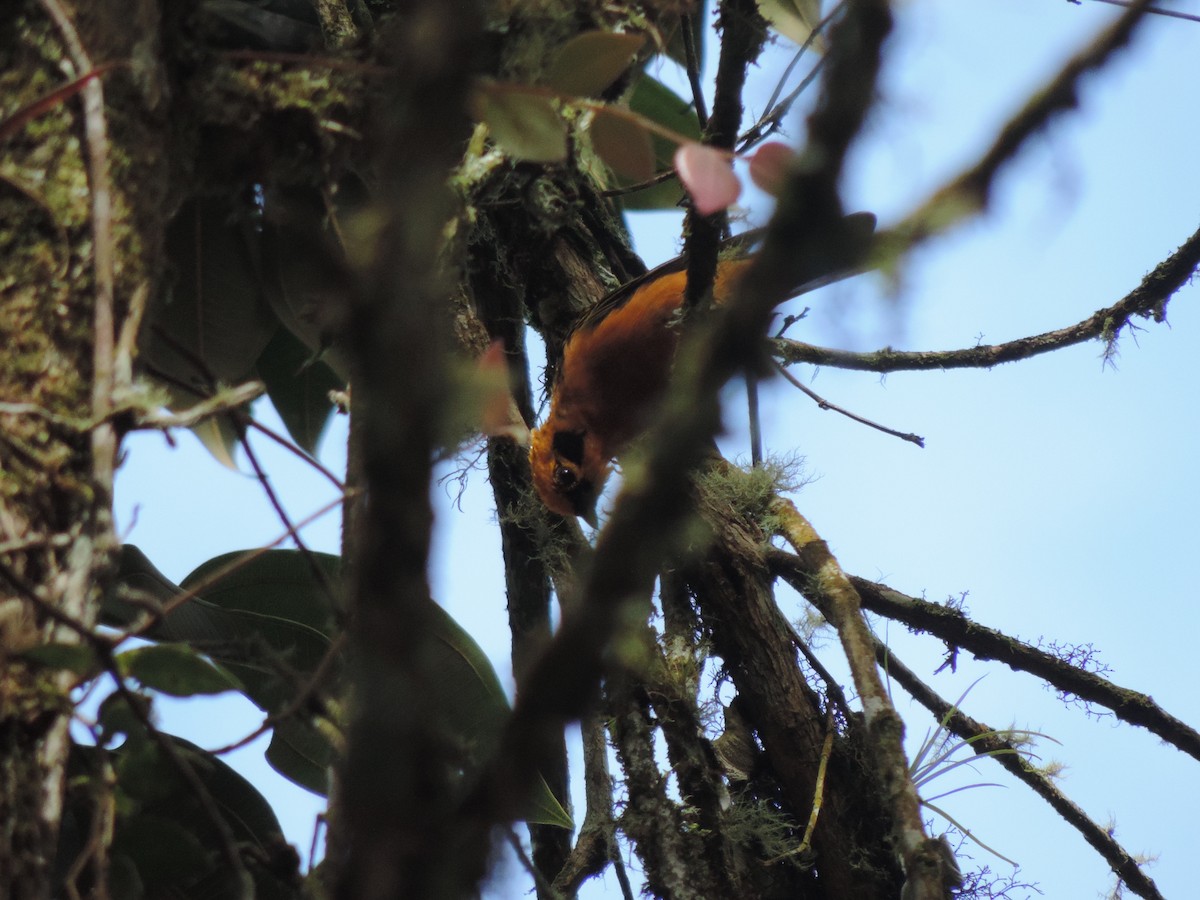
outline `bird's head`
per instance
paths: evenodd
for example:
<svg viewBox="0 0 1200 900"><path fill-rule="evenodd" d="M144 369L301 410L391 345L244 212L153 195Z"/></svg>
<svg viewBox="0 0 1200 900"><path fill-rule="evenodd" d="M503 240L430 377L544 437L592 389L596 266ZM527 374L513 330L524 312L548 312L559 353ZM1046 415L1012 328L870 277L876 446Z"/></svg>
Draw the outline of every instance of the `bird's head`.
<svg viewBox="0 0 1200 900"><path fill-rule="evenodd" d="M532 433L530 459L533 483L544 504L552 511L564 516L578 516L596 527L596 502L610 471L608 460L600 455L597 448L590 446L587 432L567 430L553 416L543 426Z"/></svg>

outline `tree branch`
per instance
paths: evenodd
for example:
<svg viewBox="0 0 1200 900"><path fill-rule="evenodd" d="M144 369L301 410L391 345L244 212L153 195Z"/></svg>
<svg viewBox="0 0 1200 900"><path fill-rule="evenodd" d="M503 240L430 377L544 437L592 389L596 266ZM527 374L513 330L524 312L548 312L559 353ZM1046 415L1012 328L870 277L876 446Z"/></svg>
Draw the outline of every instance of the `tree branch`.
<svg viewBox="0 0 1200 900"><path fill-rule="evenodd" d="M875 648L877 659L911 696L927 708L944 727L965 741L977 755L988 756L1041 797L1095 849L1129 888L1142 897L1162 900L1162 896L1153 882L1138 865L1136 861L1112 836L1111 831L1099 825L1058 789L1048 777L1029 762L1016 746L999 736L995 729L970 717L944 700L905 666L885 644L876 639Z"/></svg>
<svg viewBox="0 0 1200 900"><path fill-rule="evenodd" d="M896 351L889 348L869 353L860 353L817 346L789 339L777 338L772 341L773 350L785 365L801 363L864 371L881 372L967 368L987 368L1004 363L1021 360L1098 338L1106 341L1105 358L1110 357L1118 337L1135 316L1160 322L1166 321L1166 307L1171 297L1191 280L1200 264L1200 233L1200 228L1142 279L1141 283L1115 304L1100 310L1074 325L1004 343L943 351Z"/></svg>
<svg viewBox="0 0 1200 900"><path fill-rule="evenodd" d="M944 640L948 645L969 651L978 659L995 659L1018 671L1026 671L1044 680L1058 690L1104 706L1125 722L1145 728L1161 739L1200 761L1200 733L1158 706L1150 696L1121 686L1021 641L975 623L958 610L914 598L879 584L855 576L853 580L867 609Z"/></svg>
<svg viewBox="0 0 1200 900"><path fill-rule="evenodd" d="M1200 733L1160 708L1150 696L1122 687L1038 648L972 621L960 611L947 606L918 599L866 579L850 576L865 609L944 640L950 648L965 650L980 660L995 659L1018 671L1024 671L1041 678L1058 690L1110 709L1122 721L1145 728L1161 739L1200 761ZM796 557L784 551L773 549L767 553L772 570L799 591L807 592L808 584L804 568Z"/></svg>

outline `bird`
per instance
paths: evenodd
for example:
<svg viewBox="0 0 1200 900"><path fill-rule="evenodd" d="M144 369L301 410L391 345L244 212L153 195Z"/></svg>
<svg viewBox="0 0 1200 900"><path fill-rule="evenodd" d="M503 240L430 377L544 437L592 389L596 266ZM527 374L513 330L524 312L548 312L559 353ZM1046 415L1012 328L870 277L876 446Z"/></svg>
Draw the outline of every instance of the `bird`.
<svg viewBox="0 0 1200 900"><path fill-rule="evenodd" d="M596 502L610 473L612 461L647 428L670 379L673 359L680 337L680 321L687 281L685 264L677 258L618 288L584 316L565 341L546 421L531 434L529 456L533 485L546 508L565 517L577 516L596 527ZM713 286L714 303L727 302L745 271L755 262L752 255L741 254L720 259ZM848 233L865 244L874 229L875 217L867 212L847 216ZM834 264L796 288L792 296L854 273Z"/></svg>

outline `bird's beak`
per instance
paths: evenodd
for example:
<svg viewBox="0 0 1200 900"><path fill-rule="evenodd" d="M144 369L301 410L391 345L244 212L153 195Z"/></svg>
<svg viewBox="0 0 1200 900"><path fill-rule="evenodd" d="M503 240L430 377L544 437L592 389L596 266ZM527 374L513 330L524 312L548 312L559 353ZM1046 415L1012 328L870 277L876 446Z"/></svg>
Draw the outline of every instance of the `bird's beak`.
<svg viewBox="0 0 1200 900"><path fill-rule="evenodd" d="M579 517L583 519L586 523L594 529L598 528L598 519L595 506L591 505L578 513Z"/></svg>

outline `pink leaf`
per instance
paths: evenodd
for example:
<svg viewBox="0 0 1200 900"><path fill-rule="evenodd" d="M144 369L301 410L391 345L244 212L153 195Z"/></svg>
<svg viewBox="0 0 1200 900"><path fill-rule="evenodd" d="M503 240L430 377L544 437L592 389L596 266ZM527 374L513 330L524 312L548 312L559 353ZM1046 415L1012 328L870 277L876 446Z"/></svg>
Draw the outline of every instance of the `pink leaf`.
<svg viewBox="0 0 1200 900"><path fill-rule="evenodd" d="M677 173L692 199L696 211L702 215L708 215L728 207L739 197L741 186L733 171L731 161L728 154L714 148L696 143L683 143L675 153L674 162Z"/></svg>
<svg viewBox="0 0 1200 900"><path fill-rule="evenodd" d="M779 142L771 142L761 146L749 159L749 174L753 182L766 193L779 197L796 154L792 149Z"/></svg>

